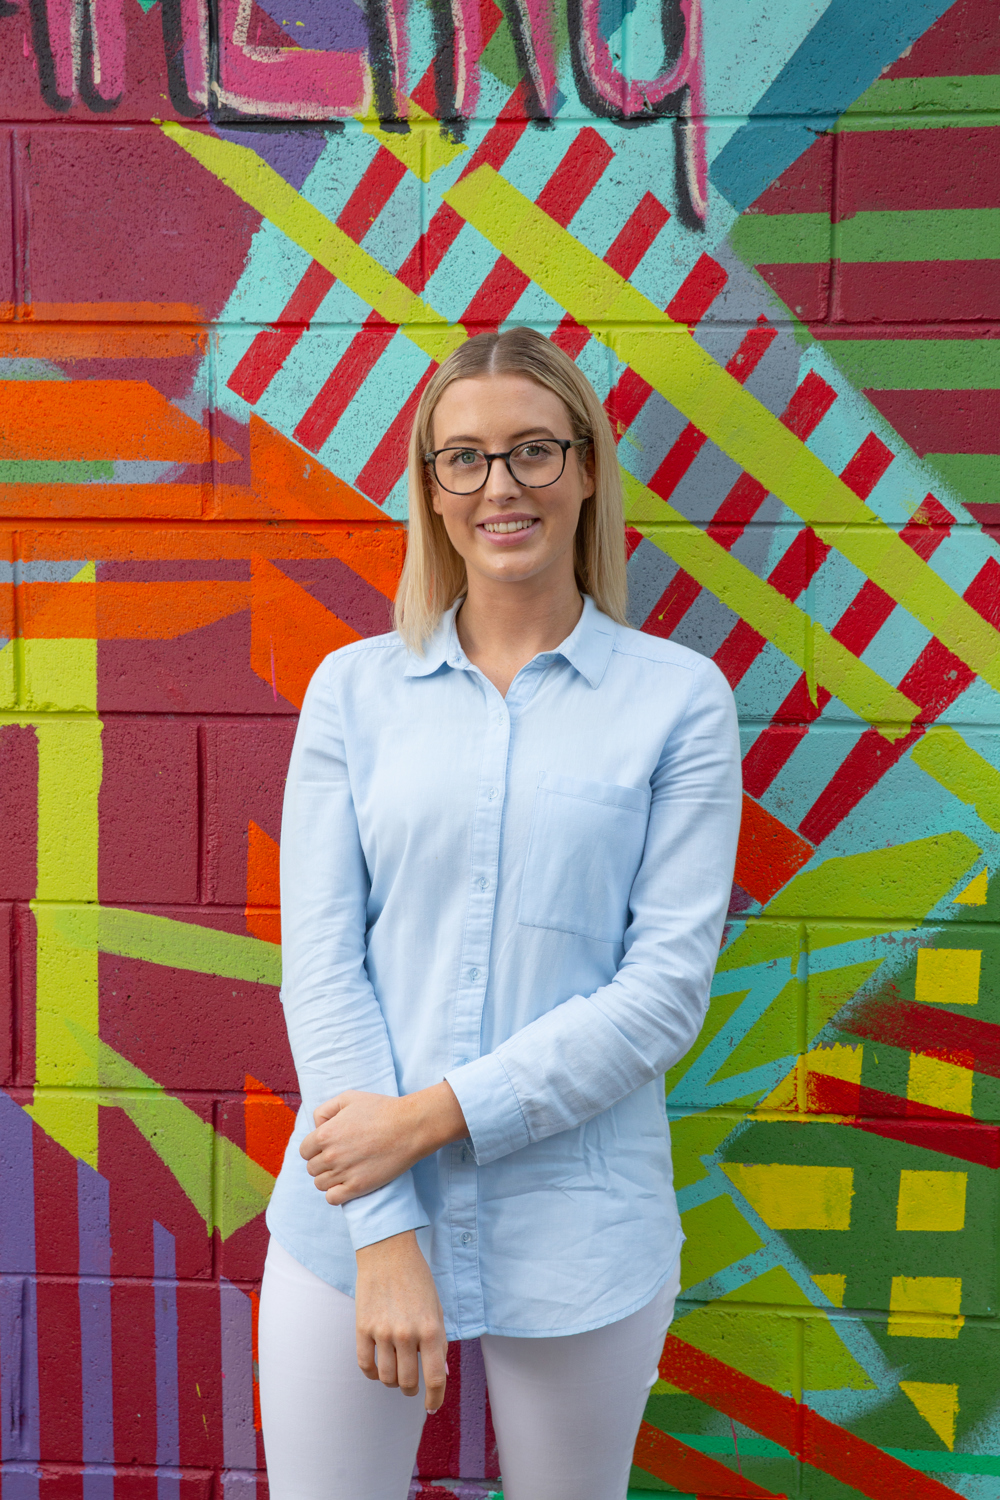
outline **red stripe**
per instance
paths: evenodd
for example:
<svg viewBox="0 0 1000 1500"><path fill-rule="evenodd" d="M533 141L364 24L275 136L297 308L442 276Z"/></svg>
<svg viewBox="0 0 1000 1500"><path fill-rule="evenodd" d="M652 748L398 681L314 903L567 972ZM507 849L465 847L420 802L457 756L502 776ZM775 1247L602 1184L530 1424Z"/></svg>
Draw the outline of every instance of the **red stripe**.
<svg viewBox="0 0 1000 1500"><path fill-rule="evenodd" d="M387 430L357 478L356 487L381 506L392 491L406 464L410 433L420 397L438 365L433 362L418 382L402 409Z"/></svg>
<svg viewBox="0 0 1000 1500"><path fill-rule="evenodd" d="M697 1492L701 1495L736 1497L741 1500L787 1500L784 1495L765 1489L735 1473L726 1465L689 1447L644 1421L640 1427L634 1453L635 1464L677 1490Z"/></svg>
<svg viewBox="0 0 1000 1500"><path fill-rule="evenodd" d="M227 386L251 405L256 404L303 334L335 280L334 276L316 261L312 261L285 306L278 322L258 333L228 379Z"/></svg>
<svg viewBox="0 0 1000 1500"><path fill-rule="evenodd" d="M665 1380L717 1410L786 1448L789 1452L873 1500L955 1500L955 1492L887 1454L850 1431L819 1416L816 1412L687 1344L675 1334L667 1334L659 1372Z"/></svg>
<svg viewBox="0 0 1000 1500"><path fill-rule="evenodd" d="M873 727L864 732L799 825L801 834L817 845L841 822L924 732L920 726L890 745ZM924 722L934 719L960 695L975 677L970 668L934 638L925 648L899 684L900 691L918 704ZM1000 564L990 558L962 596L992 624L1000 624Z"/></svg>
<svg viewBox="0 0 1000 1500"><path fill-rule="evenodd" d="M710 256L703 252L666 307L667 315L675 321L691 324L699 322L725 285L729 275L723 267Z"/></svg>
<svg viewBox="0 0 1000 1500"><path fill-rule="evenodd" d="M881 1137L947 1155L996 1170L1000 1167L1000 1127L975 1121L961 1115L811 1071L807 1076L807 1107L810 1114L842 1115L841 1123Z"/></svg>
<svg viewBox="0 0 1000 1500"><path fill-rule="evenodd" d="M683 282L666 309L668 315L675 321L693 325L699 321L727 281L727 272L708 255L703 254ZM632 425L652 391L652 386L632 370L627 369L609 393L604 405L618 439Z"/></svg>
<svg viewBox="0 0 1000 1500"><path fill-rule="evenodd" d="M831 136L821 136L757 198L748 211L761 214L829 213L832 199L833 163L833 141Z"/></svg>
<svg viewBox="0 0 1000 1500"><path fill-rule="evenodd" d="M996 260L889 263L837 262L833 317L839 321L888 325L895 323L952 322L1000 318L1000 268ZM816 268L790 267L770 268L788 275ZM824 314L801 313L807 321ZM775 285L765 268L757 268ZM789 300L779 286L774 287L785 300Z"/></svg>
<svg viewBox="0 0 1000 1500"><path fill-rule="evenodd" d="M769 286L798 317L809 324L827 318L830 280L830 268L827 261L817 263L758 263L755 268Z"/></svg>
<svg viewBox="0 0 1000 1500"><path fill-rule="evenodd" d="M630 278L670 217L669 212L650 192L646 192L642 200L632 213L604 256L605 263L625 278Z"/></svg>
<svg viewBox="0 0 1000 1500"><path fill-rule="evenodd" d="M696 600L701 590L701 585L683 570L679 570L671 580L660 599L648 616L642 627L645 632L667 640Z"/></svg>
<svg viewBox="0 0 1000 1500"><path fill-rule="evenodd" d="M1000 129L955 127L945 130L925 129L893 131L845 132L839 142L837 216L841 221L863 211L954 210L1000 207Z"/></svg>
<svg viewBox="0 0 1000 1500"><path fill-rule="evenodd" d="M302 445L314 452L321 448L360 387L388 345L397 329L374 310L366 320L362 330L355 336L297 425L294 436Z"/></svg>
<svg viewBox="0 0 1000 1500"><path fill-rule="evenodd" d="M633 527L627 525L625 529L626 553L626 560L630 559L633 554L641 544L644 539L642 533Z"/></svg>
<svg viewBox="0 0 1000 1500"><path fill-rule="evenodd" d="M891 78L1000 73L1000 30L996 2L983 4L983 0L956 0L913 44L883 75Z"/></svg>
<svg viewBox="0 0 1000 1500"><path fill-rule="evenodd" d="M157 1457L157 1404L155 1346L155 1296L153 1284L136 1281L114 1282L111 1292L112 1362L115 1465L155 1465ZM151 1493L156 1500L155 1480ZM181 1435L183 1449L184 1427L182 1422Z"/></svg>
<svg viewBox="0 0 1000 1500"><path fill-rule="evenodd" d="M764 904L806 864L814 852L812 847L770 812L744 794L742 806L742 816L734 879L737 884L758 902Z"/></svg>
<svg viewBox="0 0 1000 1500"><path fill-rule="evenodd" d="M859 498L867 499L894 459L894 453L872 432L864 440L841 473L841 479Z"/></svg>
<svg viewBox="0 0 1000 1500"><path fill-rule="evenodd" d="M850 1006L838 1019L838 1027L854 1035L903 1049L946 1059L955 1064L1000 1079L1000 1028L995 1024L916 1002L864 999Z"/></svg>
<svg viewBox="0 0 1000 1500"><path fill-rule="evenodd" d="M649 488L666 500L689 469L707 440L705 434L690 422L682 431L649 481ZM777 330L768 326L758 326L748 331L735 352L726 363L725 370L741 384L745 383L777 336Z"/></svg>
<svg viewBox="0 0 1000 1500"><path fill-rule="evenodd" d="M1000 390L868 390L863 392L921 458L928 453L979 453L1000 454ZM994 268L1000 281L1000 264Z"/></svg>
<svg viewBox="0 0 1000 1500"><path fill-rule="evenodd" d="M566 315L550 336L551 341L572 359L576 359L590 340L590 330L577 323L571 315Z"/></svg>
<svg viewBox="0 0 1000 1500"><path fill-rule="evenodd" d="M836 391L814 371L810 371L797 388L780 420L791 431L804 442L821 422L836 400Z"/></svg>
<svg viewBox="0 0 1000 1500"><path fill-rule="evenodd" d="M564 227L568 225L613 158L613 150L589 125L580 130L536 200L538 206ZM471 332L494 328L507 317L529 283L529 278L502 255L494 265L458 320Z"/></svg>
<svg viewBox="0 0 1000 1500"><path fill-rule="evenodd" d="M181 1465L203 1468L223 1468L224 1448L222 1424L222 1358L219 1285L180 1282L177 1287L178 1403Z"/></svg>
<svg viewBox="0 0 1000 1500"><path fill-rule="evenodd" d="M743 761L744 786L754 797L762 796L807 733L809 724L817 719L832 695L820 685L817 690L817 701L814 705L808 695L804 673L773 715L776 721L803 720L795 726L776 722L764 729L754 742ZM832 636L859 657L889 618L896 606L894 600L871 580L866 580L831 632ZM953 517L930 494L900 535L926 562L946 536ZM923 516L933 517L937 525L925 524Z"/></svg>

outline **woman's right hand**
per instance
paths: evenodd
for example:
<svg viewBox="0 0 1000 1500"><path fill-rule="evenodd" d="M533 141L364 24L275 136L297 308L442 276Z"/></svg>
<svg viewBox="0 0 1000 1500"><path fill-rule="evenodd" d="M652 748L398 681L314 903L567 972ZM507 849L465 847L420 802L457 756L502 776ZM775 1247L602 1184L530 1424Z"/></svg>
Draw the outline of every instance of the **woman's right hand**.
<svg viewBox="0 0 1000 1500"><path fill-rule="evenodd" d="M419 1392L419 1360L423 1367L426 1411L435 1413L443 1403L447 1376L447 1346L442 1308L431 1271L417 1243L415 1232L411 1230L357 1250L356 1318L358 1363L364 1375L412 1396Z"/></svg>

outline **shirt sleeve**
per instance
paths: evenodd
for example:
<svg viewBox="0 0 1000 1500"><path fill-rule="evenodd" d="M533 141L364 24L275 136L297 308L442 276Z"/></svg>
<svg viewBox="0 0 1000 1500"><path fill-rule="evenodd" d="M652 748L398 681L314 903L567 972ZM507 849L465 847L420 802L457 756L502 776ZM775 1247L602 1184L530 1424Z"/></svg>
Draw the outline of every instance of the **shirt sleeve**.
<svg viewBox="0 0 1000 1500"><path fill-rule="evenodd" d="M632 888L623 957L613 980L590 995L571 997L517 1032L491 1052L446 1074L461 1105L478 1162L483 1165L537 1140L577 1126L663 1074L690 1049L704 1021L732 883L741 808L740 750L734 698L719 669L707 659L693 681L687 709L665 744L652 777L649 822L643 857Z"/></svg>
<svg viewBox="0 0 1000 1500"><path fill-rule="evenodd" d="M336 690L337 663L331 655L320 665L306 694L291 757L284 798L280 854L282 929L282 1003L301 1094L310 1116L317 1105L350 1088L398 1097L398 1086L386 1024L365 968L365 934L369 879L352 796ZM354 1250L430 1222L419 1202L409 1170L383 1188L343 1205Z"/></svg>

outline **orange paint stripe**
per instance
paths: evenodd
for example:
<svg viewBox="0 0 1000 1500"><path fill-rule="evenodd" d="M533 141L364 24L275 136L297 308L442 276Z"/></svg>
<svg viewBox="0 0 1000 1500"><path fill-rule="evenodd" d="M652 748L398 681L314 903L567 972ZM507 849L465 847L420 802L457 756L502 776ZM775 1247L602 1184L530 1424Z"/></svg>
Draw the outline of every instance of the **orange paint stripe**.
<svg viewBox="0 0 1000 1500"><path fill-rule="evenodd" d="M27 324L53 321L90 323L94 322L147 323L206 323L208 319L204 309L196 305L180 302L165 303L151 302L34 302L20 307L20 315Z"/></svg>
<svg viewBox="0 0 1000 1500"><path fill-rule="evenodd" d="M169 518L188 520L201 518L206 500L211 496L211 486L194 484L38 484L0 484L0 515L9 517L42 518L83 518L92 517L156 519Z"/></svg>
<svg viewBox="0 0 1000 1500"><path fill-rule="evenodd" d="M0 358L34 358L67 361L106 358L184 358L203 354L207 347L207 333L202 329L147 326L85 326L79 327L35 326L31 323L20 323L0 330Z"/></svg>
<svg viewBox="0 0 1000 1500"><path fill-rule="evenodd" d="M3 382L0 397L0 459L11 461L36 460L129 460L146 459L185 463L206 463L210 456L210 433L185 413L168 402L154 387L143 381L18 381ZM239 457L223 444L217 443L217 454L225 461Z"/></svg>
<svg viewBox="0 0 1000 1500"><path fill-rule="evenodd" d="M97 561L242 560L258 555L276 560L336 556L389 598L394 596L405 553L405 528L386 519L383 525L340 523L318 531L290 525L252 526L229 525L104 527L72 526L24 529L21 533L21 556L26 560L88 559Z"/></svg>
<svg viewBox="0 0 1000 1500"><path fill-rule="evenodd" d="M72 638L148 640L171 639L250 607L250 583L235 581L151 583L67 583L35 582L17 586L23 635L27 638L68 639Z"/></svg>

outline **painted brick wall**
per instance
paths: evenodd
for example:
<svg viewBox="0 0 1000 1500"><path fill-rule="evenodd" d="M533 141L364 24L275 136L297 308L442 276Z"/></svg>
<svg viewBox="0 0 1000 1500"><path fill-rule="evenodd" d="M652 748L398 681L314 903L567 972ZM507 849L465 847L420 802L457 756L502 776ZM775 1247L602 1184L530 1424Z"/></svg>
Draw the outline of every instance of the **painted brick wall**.
<svg viewBox="0 0 1000 1500"><path fill-rule="evenodd" d="M405 545L404 447L415 402L435 365L469 333L530 322L572 354L607 402L626 475L631 623L714 656L736 690L744 736L745 817L730 917L706 1030L666 1083L685 1230L684 1291L637 1447L633 1492L883 1500L1000 1496L997 1171L1000 1166L1000 554L1000 7L997 0L663 0L552 0L411 0L0 0L0 1498L11 1500L246 1500L267 1495L255 1389L254 1330L267 1198L297 1103L281 1018L277 845L284 770L306 681L327 651L385 628ZM445 1407L426 1427L412 1493L482 1500L500 1485L478 1345L458 1350Z"/></svg>

